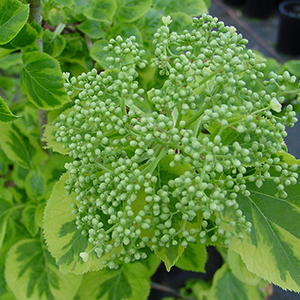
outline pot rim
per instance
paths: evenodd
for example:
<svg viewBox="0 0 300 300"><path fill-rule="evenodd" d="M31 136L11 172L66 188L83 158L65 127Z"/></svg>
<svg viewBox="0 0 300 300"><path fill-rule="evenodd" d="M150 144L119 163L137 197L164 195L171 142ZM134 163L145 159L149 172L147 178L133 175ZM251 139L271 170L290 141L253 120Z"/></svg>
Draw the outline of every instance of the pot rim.
<svg viewBox="0 0 300 300"><path fill-rule="evenodd" d="M300 0L291 0L289 1L284 1L279 4L279 10L281 14L290 18L296 19L300 19L300 10L299 11L299 13L294 13L286 9L287 4L288 5L292 5L294 4L299 5L299 9L300 8Z"/></svg>

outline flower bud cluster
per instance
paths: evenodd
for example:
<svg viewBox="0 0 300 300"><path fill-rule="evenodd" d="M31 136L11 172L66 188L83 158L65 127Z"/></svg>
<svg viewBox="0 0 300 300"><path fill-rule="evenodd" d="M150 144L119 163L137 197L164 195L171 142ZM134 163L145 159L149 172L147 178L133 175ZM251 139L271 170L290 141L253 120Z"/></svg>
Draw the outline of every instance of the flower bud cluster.
<svg viewBox="0 0 300 300"><path fill-rule="evenodd" d="M280 155L286 148L282 138L286 136L285 125L292 126L296 121L292 105L282 107L287 84L296 80L286 72L280 77L274 74L264 83L279 86L276 91L254 90L246 83L249 78L253 82L262 77L265 64L257 62L256 54L245 47L246 41L231 28L214 18L204 14L200 19L194 19L194 30L180 34L169 30L170 18L164 20L164 24L154 36L156 58L152 60L152 67L157 67L166 79L163 87L150 89L147 94L139 87L137 67L144 68L147 62L142 58L144 51L139 49L133 38L124 40L120 37L113 39L105 49L109 54L110 69L99 73L95 69L76 78L67 79L66 88L69 94L78 91L73 108L60 115L56 125L56 140L69 150L69 156L74 160L65 166L70 176L65 186L67 193L75 193L76 201L72 204L77 228L93 247L91 251L108 267L116 268L119 260L127 263L147 257L145 247L159 250L176 246L186 247L197 240L205 244L220 244L229 245L233 236L240 238L251 231L252 224L247 220L239 205L240 199L251 196L250 186L254 183L257 188L262 188L265 182L273 182L277 187L276 197L287 198L285 187L297 182L297 165L288 165ZM81 257L85 262L91 253L81 252Z"/></svg>

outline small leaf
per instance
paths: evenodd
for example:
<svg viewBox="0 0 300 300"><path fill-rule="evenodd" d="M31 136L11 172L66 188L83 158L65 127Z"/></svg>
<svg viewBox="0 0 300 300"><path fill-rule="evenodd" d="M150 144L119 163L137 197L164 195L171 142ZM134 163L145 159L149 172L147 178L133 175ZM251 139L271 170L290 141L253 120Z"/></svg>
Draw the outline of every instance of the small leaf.
<svg viewBox="0 0 300 300"><path fill-rule="evenodd" d="M173 22L169 25L171 31L174 31L179 33L184 31L185 30L192 29L192 18L188 15L184 13L180 12L175 12L177 13L172 13L170 14Z"/></svg>
<svg viewBox="0 0 300 300"><path fill-rule="evenodd" d="M102 49L106 46L107 46L108 42L107 40L101 40L94 43L90 51L90 53L91 57L105 69L108 69L110 65L110 63L106 61L106 59L109 55L110 54Z"/></svg>
<svg viewBox="0 0 300 300"><path fill-rule="evenodd" d="M154 7L160 10L162 10L164 15L167 15L172 13L179 12L184 13L190 16L198 16L203 13L207 13L208 12L207 7L204 0L188 0L184 1L176 0L155 0L154 3Z"/></svg>
<svg viewBox="0 0 300 300"><path fill-rule="evenodd" d="M0 7L0 45L6 44L14 38L25 24L28 18L29 14L29 5L24 4L16 0L1 0Z"/></svg>
<svg viewBox="0 0 300 300"><path fill-rule="evenodd" d="M20 166L26 169L31 169L32 166L36 165L40 165L42 162L47 160L48 156L40 147L38 143L33 137L26 133L24 133L18 125L19 120L18 122L4 124L0 124L0 132L1 130L0 139L0 143L2 148L9 159L15 162Z"/></svg>
<svg viewBox="0 0 300 300"><path fill-rule="evenodd" d="M9 109L6 103L2 97L0 95L0 122L11 122L19 118L19 117L14 115Z"/></svg>
<svg viewBox="0 0 300 300"><path fill-rule="evenodd" d="M143 40L142 35L140 31L134 24L120 23L115 26L111 27L109 31L107 32L107 36L114 38L118 35L123 36L121 37L125 39L135 35L136 38L136 42L141 45L143 42Z"/></svg>
<svg viewBox="0 0 300 300"><path fill-rule="evenodd" d="M237 278L232 274L227 264L224 264L215 274L213 278L213 283L211 288L208 294L207 300L221 300L219 299L226 300L262 300L265 296L264 292L259 289L258 287L249 285L243 283Z"/></svg>
<svg viewBox="0 0 300 300"><path fill-rule="evenodd" d="M72 274L65 275L60 273L53 259L50 254L38 240L32 239L23 239L18 242L9 250L6 261L5 272L5 278L8 285L17 299L20 300L54 300L58 299L73 300L74 297L82 280L81 276L76 276Z"/></svg>
<svg viewBox="0 0 300 300"><path fill-rule="evenodd" d="M66 6L70 6L75 2L73 0L52 0L55 2L62 5Z"/></svg>
<svg viewBox="0 0 300 300"><path fill-rule="evenodd" d="M154 253L165 263L166 268L168 272L170 271L172 266L174 266L184 251L186 249L180 244L179 244L175 246L172 245L168 248L158 248L154 249Z"/></svg>
<svg viewBox="0 0 300 300"><path fill-rule="evenodd" d="M13 206L12 202L7 200L8 199L3 199L3 195L1 195L0 202L0 249L1 249L6 232L7 224L10 211L11 210Z"/></svg>
<svg viewBox="0 0 300 300"><path fill-rule="evenodd" d="M152 2L151 0L117 0L117 12L116 14L118 19L122 22L132 22L144 15L151 6Z"/></svg>
<svg viewBox="0 0 300 300"><path fill-rule="evenodd" d="M105 27L106 27L104 22L92 20L86 19L88 20L86 20L78 25L77 28L82 32L86 34L93 39L99 39L104 37L105 35Z"/></svg>
<svg viewBox="0 0 300 300"><path fill-rule="evenodd" d="M34 220L37 226L42 227L43 225L43 216L45 207L45 203L43 202L39 204L36 208L34 215Z"/></svg>
<svg viewBox="0 0 300 300"><path fill-rule="evenodd" d="M21 83L23 92L27 94L28 98L38 107L42 109L49 109L49 110L57 108L61 106L69 100L64 88L64 82L58 61L45 53L37 52L23 53L23 68L21 72Z"/></svg>
<svg viewBox="0 0 300 300"><path fill-rule="evenodd" d="M46 187L46 183L43 175L39 169L35 168L36 169L31 170L26 177L25 182L25 188L26 192L29 197L30 198L36 201L42 198L45 194Z"/></svg>
<svg viewBox="0 0 300 300"><path fill-rule="evenodd" d="M63 36L61 35L56 34L56 33L51 31L47 29L48 30L45 30L43 37L43 51L47 53L53 57L55 57L59 56L65 47L66 43L66 42Z"/></svg>
<svg viewBox="0 0 300 300"><path fill-rule="evenodd" d="M115 0L90 0L86 2L84 11L84 15L88 18L92 20L102 21L111 23L116 10L116 4Z"/></svg>
<svg viewBox="0 0 300 300"><path fill-rule="evenodd" d="M28 231L31 235L32 237L36 236L39 230L39 228L35 222L35 215L36 207L35 205L27 204L25 208L23 209L22 214L22 221Z"/></svg>
<svg viewBox="0 0 300 300"><path fill-rule="evenodd" d="M205 245L204 245L199 241L195 241L197 242L189 243L188 245L179 259L176 263L175 265L180 268L184 270L192 271L197 272L201 272L205 273L205 267L207 259L207 254Z"/></svg>

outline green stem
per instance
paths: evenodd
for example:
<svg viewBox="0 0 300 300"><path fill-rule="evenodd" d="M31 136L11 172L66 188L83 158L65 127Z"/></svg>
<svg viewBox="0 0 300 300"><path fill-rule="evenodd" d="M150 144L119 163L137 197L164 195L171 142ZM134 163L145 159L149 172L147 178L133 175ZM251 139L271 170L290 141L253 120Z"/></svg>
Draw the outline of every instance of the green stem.
<svg viewBox="0 0 300 300"><path fill-rule="evenodd" d="M191 118L186 121L186 127L190 126L193 122L194 122L202 115L206 108L208 108L209 104L210 103L204 103L200 110L191 117ZM200 124L197 125L200 126Z"/></svg>
<svg viewBox="0 0 300 300"><path fill-rule="evenodd" d="M155 169L163 157L166 155L167 151L162 147L158 149L157 150L154 155L156 156L156 157L155 161L150 163L141 173L143 175L147 174L148 173L152 174Z"/></svg>

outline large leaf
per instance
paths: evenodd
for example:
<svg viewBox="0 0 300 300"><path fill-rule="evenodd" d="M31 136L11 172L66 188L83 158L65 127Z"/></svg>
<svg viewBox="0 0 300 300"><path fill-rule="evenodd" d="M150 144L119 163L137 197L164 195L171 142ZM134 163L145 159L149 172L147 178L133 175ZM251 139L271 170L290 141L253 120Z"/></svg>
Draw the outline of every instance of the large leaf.
<svg viewBox="0 0 300 300"><path fill-rule="evenodd" d="M153 265L157 267L159 260L152 254L145 260L148 261L148 267L144 261L124 264L116 270L111 270L106 268L96 272L90 272L84 275L82 284L78 292L79 299L83 300L87 299L92 300L141 300L147 299L150 289L150 277L152 273L151 269Z"/></svg>
<svg viewBox="0 0 300 300"><path fill-rule="evenodd" d="M17 117L19 116L15 116L9 109L6 103L2 97L0 95L0 122L11 122L19 118Z"/></svg>
<svg viewBox="0 0 300 300"><path fill-rule="evenodd" d="M151 6L152 2L152 0L117 0L117 12L116 14L118 18L121 22L132 22L144 15Z"/></svg>
<svg viewBox="0 0 300 300"><path fill-rule="evenodd" d="M15 37L27 21L29 13L29 5L23 4L16 0L1 0L0 5L0 45L6 44Z"/></svg>
<svg viewBox="0 0 300 300"><path fill-rule="evenodd" d="M47 160L48 156L41 148L37 141L33 137L26 133L22 131L20 127L16 125L19 121L5 124L0 124L0 143L2 148L9 159L15 162L20 166L26 169L29 169L36 165L40 165L43 161Z"/></svg>
<svg viewBox="0 0 300 300"><path fill-rule="evenodd" d="M37 52L31 52L29 53L25 53L22 58L24 66L21 72L21 83L23 92L27 94L28 98L38 107L42 109L49 109L49 110L57 108L61 106L69 100L64 88L64 82L58 61L45 53Z"/></svg>
<svg viewBox="0 0 300 300"><path fill-rule="evenodd" d="M272 181L267 181L259 190L254 183L249 183L247 187L251 194L249 197L241 196L238 199L239 204L248 221L252 223L252 230L250 234L245 234L244 240L240 241L236 239L232 240L231 248L241 256L249 271L285 289L300 291L300 250L299 246L300 242L300 182L285 189L289 196L285 200L275 196L276 190L276 186Z"/></svg>
<svg viewBox="0 0 300 300"><path fill-rule="evenodd" d="M23 239L15 244L9 251L7 256L5 270L5 278L8 285L17 299L20 300L54 300L58 299L73 300L74 297L82 280L81 276L70 274L67 275L60 273L54 259L41 243L39 240L31 239Z"/></svg>
<svg viewBox="0 0 300 300"><path fill-rule="evenodd" d="M205 272L205 266L207 259L207 257L206 246L201 243L198 241L193 243L189 243L187 247L175 265L180 268L184 270L192 271L197 272Z"/></svg>
<svg viewBox="0 0 300 300"><path fill-rule="evenodd" d="M86 17L93 20L102 21L111 23L116 10L116 4L115 0L90 0L86 1L84 13Z"/></svg>
<svg viewBox="0 0 300 300"><path fill-rule="evenodd" d="M92 245L88 243L87 238L81 235L81 231L77 230L75 222L75 216L71 214L73 209L71 205L76 202L76 194L66 195L65 188L65 182L68 178L68 174L66 172L60 179L53 189L52 195L48 201L45 209L44 218L44 235L50 252L55 258L62 273L72 272L76 274L81 274L91 270L97 270L102 268L105 266L100 262L104 259L110 259L104 255L102 259L98 259L94 252L91 253L87 262L83 262L80 256L80 252L87 252L92 249Z"/></svg>
<svg viewBox="0 0 300 300"><path fill-rule="evenodd" d="M22 48L32 45L36 47L38 47L35 43L38 37L38 33L35 28L34 28L29 24L25 24L18 34L17 35L12 41L11 39L10 45L17 48Z"/></svg>
<svg viewBox="0 0 300 300"><path fill-rule="evenodd" d="M242 282L232 274L227 264L224 264L215 274L213 279L213 283L211 288L208 294L207 300L221 300L219 299L226 300L260 300L264 299L265 293L258 288L258 287L245 284Z"/></svg>
<svg viewBox="0 0 300 300"><path fill-rule="evenodd" d="M226 260L233 274L243 282L247 284L253 285L257 285L261 279L261 278L254 274L250 272L249 271L241 258L239 254L238 254L234 251L230 249L228 249L227 258Z"/></svg>

